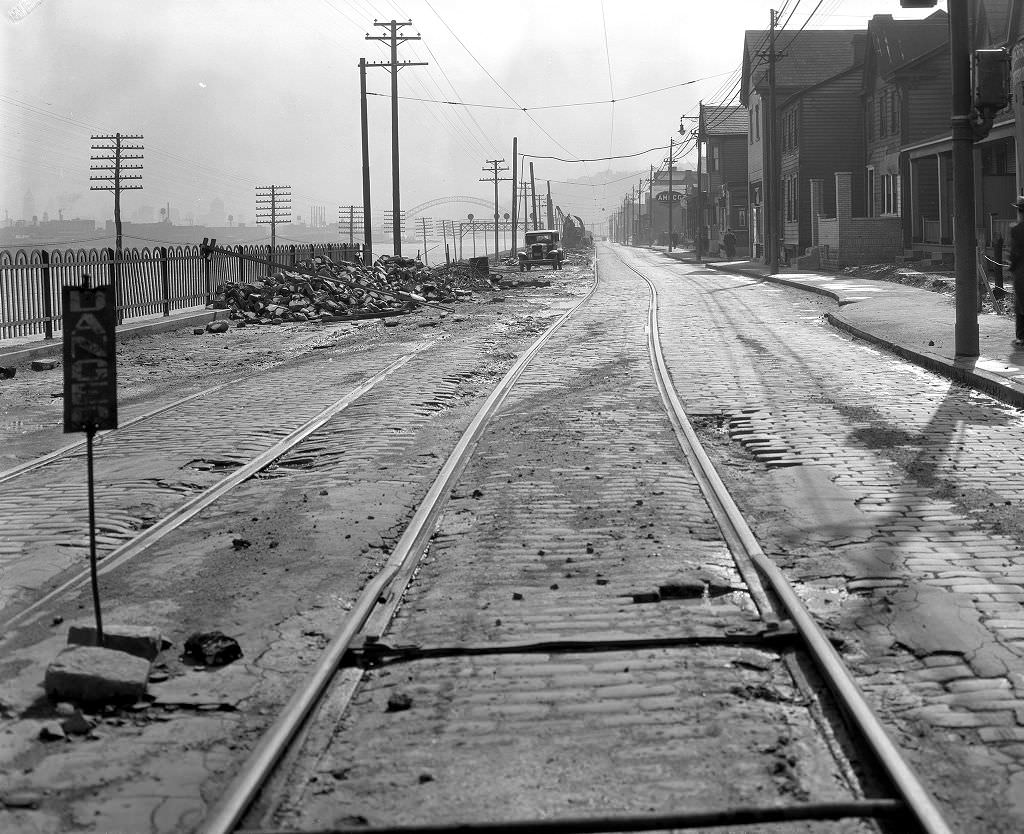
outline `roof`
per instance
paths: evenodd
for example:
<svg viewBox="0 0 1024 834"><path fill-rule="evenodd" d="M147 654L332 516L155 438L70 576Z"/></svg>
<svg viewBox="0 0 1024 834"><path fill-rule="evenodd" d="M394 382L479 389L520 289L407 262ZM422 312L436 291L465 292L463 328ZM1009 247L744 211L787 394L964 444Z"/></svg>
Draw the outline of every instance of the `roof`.
<svg viewBox="0 0 1024 834"><path fill-rule="evenodd" d="M917 20L896 20L890 15L877 14L869 21L867 34L868 40L868 50L865 62L865 80L870 73L885 78L890 76L894 70L930 52L948 41L948 15L941 9L925 18Z"/></svg>
<svg viewBox="0 0 1024 834"><path fill-rule="evenodd" d="M787 31L776 32L776 51L784 54L776 63L776 91L786 95L843 72L862 61L866 32L862 30L804 30L791 33ZM746 104L750 91L767 87L768 62L763 53L767 51L769 32L764 30L745 31L740 101Z"/></svg>
<svg viewBox="0 0 1024 834"><path fill-rule="evenodd" d="M703 105L701 109L701 119L699 127L702 138L710 136L718 136L747 135L749 122L746 108L742 106Z"/></svg>

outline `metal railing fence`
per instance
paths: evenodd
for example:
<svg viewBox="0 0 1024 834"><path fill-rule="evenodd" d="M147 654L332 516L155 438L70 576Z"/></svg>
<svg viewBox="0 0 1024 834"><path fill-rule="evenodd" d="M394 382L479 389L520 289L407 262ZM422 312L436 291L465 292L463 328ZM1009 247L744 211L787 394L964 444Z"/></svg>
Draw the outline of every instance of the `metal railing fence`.
<svg viewBox="0 0 1024 834"><path fill-rule="evenodd" d="M242 245L231 247L233 255L216 253L205 259L198 245L175 245L124 249L118 261L112 248L65 250L0 250L0 340L40 335L45 339L52 339L62 326L61 291L63 286L81 286L83 273L90 275L93 285L112 283L118 287L118 322L157 315L169 316L173 311L201 308L213 302L218 288L226 282L254 283L269 273L268 268L250 259L259 258L290 266L317 255L336 263L360 260L360 249L343 244L297 244L272 248L268 245Z"/></svg>

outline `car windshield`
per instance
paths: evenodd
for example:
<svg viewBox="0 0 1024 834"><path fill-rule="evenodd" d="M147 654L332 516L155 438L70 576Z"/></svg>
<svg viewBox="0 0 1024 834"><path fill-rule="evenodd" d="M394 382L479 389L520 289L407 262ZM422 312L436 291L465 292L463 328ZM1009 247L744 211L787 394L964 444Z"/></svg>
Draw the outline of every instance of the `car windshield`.
<svg viewBox="0 0 1024 834"><path fill-rule="evenodd" d="M527 240L531 243L548 243L552 242L552 236L549 234L541 234L539 235L531 235L527 236Z"/></svg>

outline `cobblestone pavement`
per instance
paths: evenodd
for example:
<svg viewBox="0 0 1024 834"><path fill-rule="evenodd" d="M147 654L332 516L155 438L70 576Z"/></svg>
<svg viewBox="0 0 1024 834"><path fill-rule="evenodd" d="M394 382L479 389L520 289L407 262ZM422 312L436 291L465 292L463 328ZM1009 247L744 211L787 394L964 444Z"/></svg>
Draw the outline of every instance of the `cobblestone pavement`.
<svg viewBox="0 0 1024 834"><path fill-rule="evenodd" d="M272 823L304 829L354 823L379 825L657 812L849 798L852 793L779 654L763 647L719 646L626 651L611 644L599 652L550 652L422 660L369 671L343 721L310 734L333 736L298 765L308 778L298 781ZM478 447L393 626L380 640L391 645L486 646L522 641L754 634L760 626L736 569L669 424L655 384L646 345L647 289L636 276L611 262L602 267L598 292L529 364ZM709 597L673 598L668 590L679 577L703 571L718 591ZM785 831L861 831L861 822L790 824Z"/></svg>
<svg viewBox="0 0 1024 834"><path fill-rule="evenodd" d="M315 410L417 343L437 341L260 476L245 482L212 507L126 565L101 577L106 621L155 625L176 645L160 659L147 703L88 715L92 730L57 741L40 742L39 733L65 719L41 693L43 669L60 649L68 625L92 623L87 591L68 595L37 623L4 635L0 669L0 829L6 831L181 832L191 830L284 701L366 579L372 574L477 406L527 343L589 286L590 272L565 270L550 287L508 288L444 323L435 317L410 317L370 338L363 332L226 390L222 395L109 435L99 469L101 512L109 531L105 551L197 488L213 483L245 456L265 448ZM82 510L53 487L54 470L49 467L18 478L4 493L9 529L72 530ZM176 656L189 633L214 629L230 633L243 645L244 659L219 670L193 669ZM81 541L68 539L64 554L38 544L26 533L19 554L29 590L32 566L49 559L36 584L65 564L83 557ZM48 509L31 504L28 484L49 471ZM27 507L37 511L31 525L23 522ZM58 466L83 469L81 459ZM62 469L61 480L80 479Z"/></svg>
<svg viewBox="0 0 1024 834"><path fill-rule="evenodd" d="M829 304L816 297L650 256L617 250L656 279L663 291L664 319L676 323L671 336L663 335L666 358L680 396L714 450L724 478L740 501L764 547L795 581L811 609L845 644L845 656L898 741L944 805L959 832L1024 831L1024 564L1021 505L1024 482L1024 417L1016 410L848 339L819 322Z"/></svg>

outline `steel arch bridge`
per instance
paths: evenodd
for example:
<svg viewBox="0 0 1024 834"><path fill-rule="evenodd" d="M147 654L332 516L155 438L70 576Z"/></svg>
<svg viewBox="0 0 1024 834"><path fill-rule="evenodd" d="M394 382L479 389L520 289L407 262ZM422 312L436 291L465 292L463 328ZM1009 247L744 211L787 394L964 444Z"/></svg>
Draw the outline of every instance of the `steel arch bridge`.
<svg viewBox="0 0 1024 834"><path fill-rule="evenodd" d="M442 205L470 204L486 207L489 211L487 218L492 216L494 208L494 201L474 196L446 196L424 202L406 210L407 217L417 216L431 208ZM510 213L510 209L504 207L499 204L499 214Z"/></svg>

